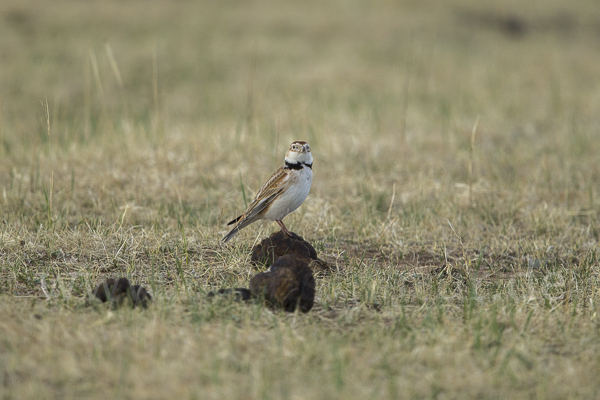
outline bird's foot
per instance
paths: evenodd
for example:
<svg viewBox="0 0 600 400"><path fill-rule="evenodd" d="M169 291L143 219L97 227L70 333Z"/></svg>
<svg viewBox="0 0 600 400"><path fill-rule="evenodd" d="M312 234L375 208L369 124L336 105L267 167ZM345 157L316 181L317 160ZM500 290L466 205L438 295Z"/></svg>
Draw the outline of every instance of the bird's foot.
<svg viewBox="0 0 600 400"><path fill-rule="evenodd" d="M292 232L289 231L283 223L284 222L277 220L279 221L276 221L280 227L282 232L287 236L289 237L293 237L293 236Z"/></svg>

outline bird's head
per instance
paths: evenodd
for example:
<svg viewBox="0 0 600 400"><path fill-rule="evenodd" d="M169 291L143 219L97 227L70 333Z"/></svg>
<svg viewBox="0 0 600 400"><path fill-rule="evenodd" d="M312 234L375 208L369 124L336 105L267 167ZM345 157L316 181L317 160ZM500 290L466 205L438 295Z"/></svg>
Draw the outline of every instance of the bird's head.
<svg viewBox="0 0 600 400"><path fill-rule="evenodd" d="M300 163L308 165L312 165L313 159L311 152L310 147L308 143L304 141L295 141L291 143L290 147L286 153L285 157L285 161L288 163L295 164Z"/></svg>

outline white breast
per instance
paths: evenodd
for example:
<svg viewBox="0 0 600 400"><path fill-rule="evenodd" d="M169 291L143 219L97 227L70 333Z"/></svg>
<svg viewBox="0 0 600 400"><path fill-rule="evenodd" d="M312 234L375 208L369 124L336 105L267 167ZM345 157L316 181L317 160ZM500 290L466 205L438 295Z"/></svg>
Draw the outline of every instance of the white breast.
<svg viewBox="0 0 600 400"><path fill-rule="evenodd" d="M269 220L282 220L285 216L294 211L304 202L309 193L312 182L312 169L305 167L300 170L293 172L290 177L291 182L290 185L284 193L276 200L273 203L263 217Z"/></svg>

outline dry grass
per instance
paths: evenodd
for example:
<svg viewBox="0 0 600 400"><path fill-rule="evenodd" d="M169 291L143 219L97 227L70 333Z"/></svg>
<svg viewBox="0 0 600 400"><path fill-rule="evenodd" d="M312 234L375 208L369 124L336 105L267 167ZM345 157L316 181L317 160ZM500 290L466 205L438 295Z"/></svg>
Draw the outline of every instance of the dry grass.
<svg viewBox="0 0 600 400"><path fill-rule="evenodd" d="M0 8L0 398L596 398L600 396L599 238L600 230L600 150L598 52L600 13L595 5L581 0L566 8L558 1L484 3L467 0L448 2L294 2L92 1L59 0L47 9L32 1L6 0ZM250 246L276 228L258 223L244 230L227 246L219 245L227 220L243 209L242 184L248 197L281 162L283 152L293 138L309 140L315 157L315 181L307 203L285 220L289 228L309 239L334 270L318 278L316 307L307 315L275 313L258 304L242 305L226 299L208 300L205 293L220 287L245 286L256 270L248 263ZM122 275L149 288L156 300L148 310L111 310L84 304L87 291L103 277Z"/></svg>

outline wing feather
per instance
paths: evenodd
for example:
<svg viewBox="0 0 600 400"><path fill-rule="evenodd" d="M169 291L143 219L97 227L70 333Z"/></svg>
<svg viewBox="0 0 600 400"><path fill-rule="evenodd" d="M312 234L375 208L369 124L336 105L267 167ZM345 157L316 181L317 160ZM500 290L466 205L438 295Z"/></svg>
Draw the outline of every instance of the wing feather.
<svg viewBox="0 0 600 400"><path fill-rule="evenodd" d="M288 188L286 187L289 186L289 181L286 180L289 176L289 170L281 167L274 172L267 182L261 187L257 193L253 202L261 198L264 198L269 196L280 189Z"/></svg>
<svg viewBox="0 0 600 400"><path fill-rule="evenodd" d="M254 199L244 214L230 222L228 225L238 222L229 233L223 238L223 242L227 242L232 237L240 230L258 219L261 212L268 208L288 187L290 183L288 178L289 176L289 170L280 167L258 191Z"/></svg>
<svg viewBox="0 0 600 400"><path fill-rule="evenodd" d="M257 215L271 204L289 185L288 177L290 172L282 167L276 171L258 191L254 199L242 217L240 223Z"/></svg>

